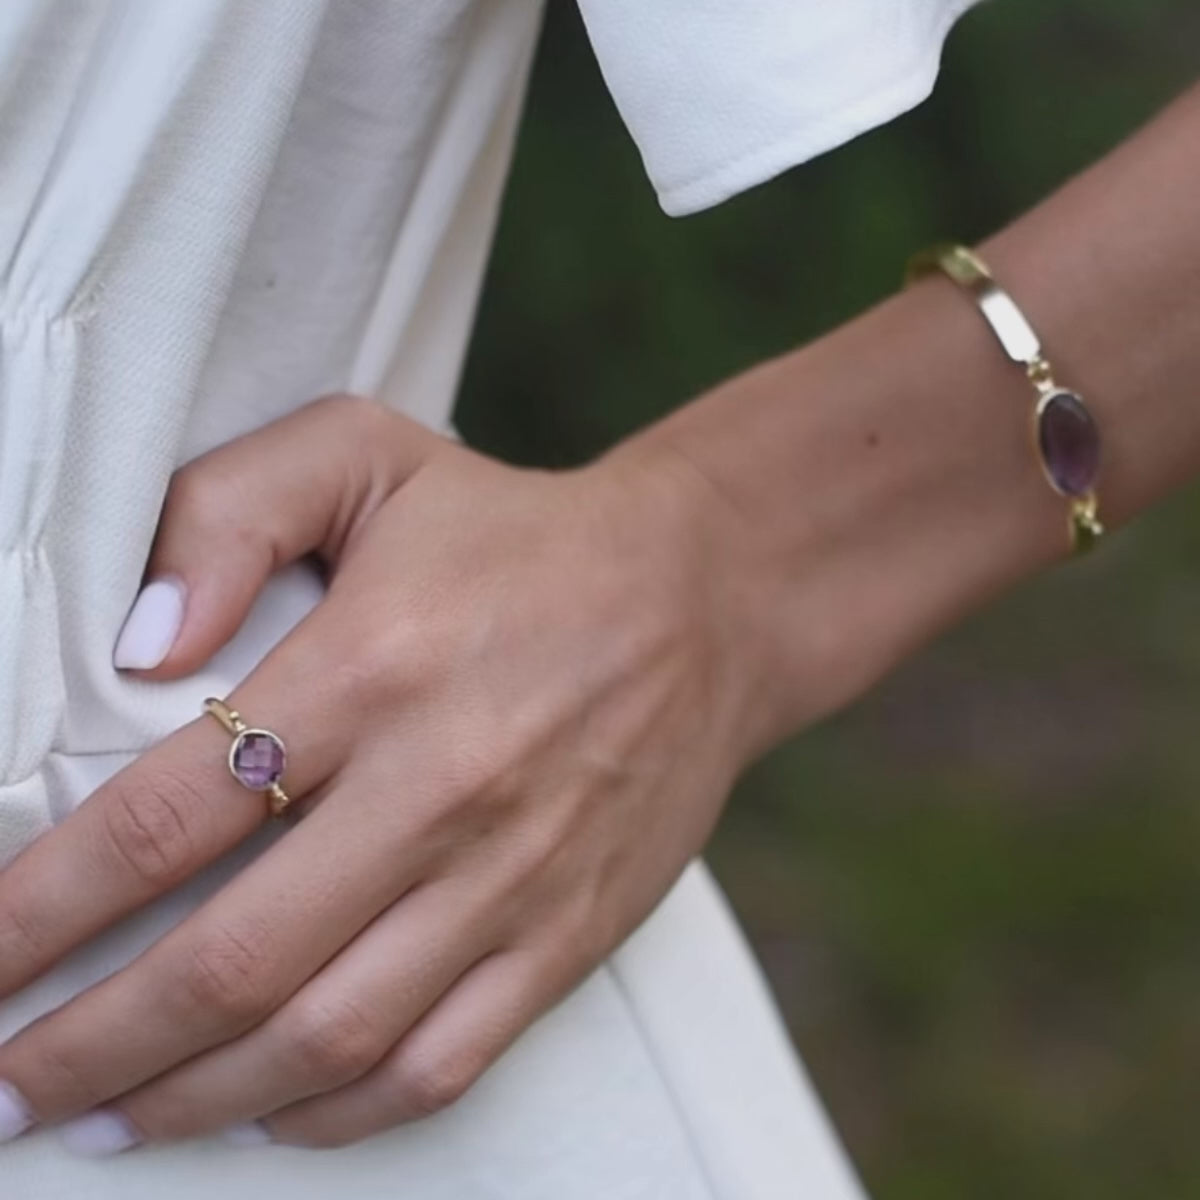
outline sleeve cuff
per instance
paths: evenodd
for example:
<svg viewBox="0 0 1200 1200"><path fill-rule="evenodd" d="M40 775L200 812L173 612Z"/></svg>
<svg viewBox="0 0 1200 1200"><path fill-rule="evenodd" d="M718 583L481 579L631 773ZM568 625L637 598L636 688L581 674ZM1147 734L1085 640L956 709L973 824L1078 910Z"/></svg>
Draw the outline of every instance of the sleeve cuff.
<svg viewBox="0 0 1200 1200"><path fill-rule="evenodd" d="M597 58L618 107L640 151L664 212L677 217L706 209L840 145L916 106L930 94L938 74L943 43L954 23L974 0L715 0L580 0Z"/></svg>

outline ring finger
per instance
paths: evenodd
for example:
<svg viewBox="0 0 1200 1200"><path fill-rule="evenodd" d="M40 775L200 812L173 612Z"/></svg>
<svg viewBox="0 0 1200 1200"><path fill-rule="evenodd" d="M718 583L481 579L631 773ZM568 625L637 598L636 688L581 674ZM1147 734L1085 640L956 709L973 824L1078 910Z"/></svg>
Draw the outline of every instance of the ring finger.
<svg viewBox="0 0 1200 1200"><path fill-rule="evenodd" d="M108 780L59 825L31 844L0 876L0 997L13 993L43 973L68 952L134 910L175 887L237 845L268 820L267 799L236 782L223 762L230 740L211 715L201 714ZM289 747L283 783L297 802L335 776L347 754L346 738L325 719L329 706L338 700L318 687L296 687L297 679L324 677L310 657L320 642L306 632L315 623L312 615L285 641L289 654L274 651L237 691L235 703L250 719L268 720Z"/></svg>

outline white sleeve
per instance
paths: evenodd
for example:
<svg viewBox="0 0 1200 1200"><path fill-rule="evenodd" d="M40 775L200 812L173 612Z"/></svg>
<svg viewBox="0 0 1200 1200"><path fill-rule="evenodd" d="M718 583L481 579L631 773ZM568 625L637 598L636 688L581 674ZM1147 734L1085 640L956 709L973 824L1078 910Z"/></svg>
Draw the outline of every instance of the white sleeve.
<svg viewBox="0 0 1200 1200"><path fill-rule="evenodd" d="M664 211L678 216L706 208L887 121L919 103L933 89L945 37L960 14L978 0L578 0L607 85L639 149Z"/></svg>

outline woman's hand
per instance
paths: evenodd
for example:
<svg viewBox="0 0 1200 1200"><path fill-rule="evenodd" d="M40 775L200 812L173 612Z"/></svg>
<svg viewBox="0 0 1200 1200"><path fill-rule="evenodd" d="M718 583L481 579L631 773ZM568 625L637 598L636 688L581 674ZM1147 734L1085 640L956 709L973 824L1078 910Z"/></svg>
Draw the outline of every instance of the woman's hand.
<svg viewBox="0 0 1200 1200"><path fill-rule="evenodd" d="M56 1122L99 1108L74 1127L76 1145L96 1151L236 1127L289 1143L336 1146L436 1110L457 1098L538 1015L581 980L646 916L708 837L733 778L756 744L757 676L736 600L737 517L681 457L619 452L584 469L554 474L510 468L445 440L363 399L329 397L185 466L172 482L147 576L172 576L186 588L182 629L152 679L187 674L236 631L270 571L312 550L333 572L327 597L229 697L249 721L277 730L290 750L284 782L304 818L218 894L135 961L0 1046L0 1078L19 1094L35 1122ZM0 875L0 996L24 986L72 948L229 850L268 818L264 797L239 787L224 765L230 738L210 716L200 716L114 778Z"/></svg>

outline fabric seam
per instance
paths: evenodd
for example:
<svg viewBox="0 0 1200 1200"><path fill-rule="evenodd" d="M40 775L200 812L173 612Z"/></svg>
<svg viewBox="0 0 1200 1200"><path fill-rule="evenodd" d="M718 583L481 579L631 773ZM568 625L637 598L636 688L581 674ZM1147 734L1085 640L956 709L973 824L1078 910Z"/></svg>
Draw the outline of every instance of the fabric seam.
<svg viewBox="0 0 1200 1200"><path fill-rule="evenodd" d="M721 1200L716 1188L707 1159L703 1152L694 1128L686 1115L685 1107L656 1049L635 1002L616 965L610 960L605 963L606 970L628 1014L644 1053L662 1087L711 1200Z"/></svg>

